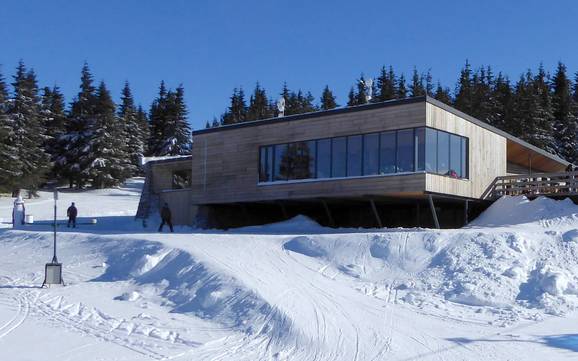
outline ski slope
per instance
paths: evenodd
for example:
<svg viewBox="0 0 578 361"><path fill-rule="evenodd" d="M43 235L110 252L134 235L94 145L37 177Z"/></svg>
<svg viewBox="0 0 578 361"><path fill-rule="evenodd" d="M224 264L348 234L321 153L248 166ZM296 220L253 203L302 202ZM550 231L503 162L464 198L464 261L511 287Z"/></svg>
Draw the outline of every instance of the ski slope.
<svg viewBox="0 0 578 361"><path fill-rule="evenodd" d="M27 210L38 223L13 231L7 223L0 227L0 360L382 360L578 360L578 333L576 329L578 298L578 210L570 201L502 199L466 228L455 230L400 229L327 229L302 216L277 224L226 231L201 231L179 226L174 234L156 232L154 220L148 229L133 220L143 180L135 178L119 189L61 192L58 213L62 223L69 202L76 202L81 224L76 230L59 225L59 260L64 263L65 287L41 288L44 264L52 257L52 232L47 222L53 216L52 194L42 193L41 198L27 202ZM11 211L11 199L0 198L0 217L7 221ZM98 222L94 225L85 224L94 217Z"/></svg>

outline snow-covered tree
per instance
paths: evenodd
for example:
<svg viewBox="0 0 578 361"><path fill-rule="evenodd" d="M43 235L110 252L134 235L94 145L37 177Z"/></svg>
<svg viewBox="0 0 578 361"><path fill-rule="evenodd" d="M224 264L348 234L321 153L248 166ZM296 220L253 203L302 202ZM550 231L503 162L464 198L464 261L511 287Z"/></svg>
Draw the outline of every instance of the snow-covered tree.
<svg viewBox="0 0 578 361"><path fill-rule="evenodd" d="M17 150L14 141L16 138L16 134L12 118L8 116L8 104L9 98L7 88L2 74L0 74L0 191L6 192L14 190L16 179L22 175L19 162L17 156Z"/></svg>
<svg viewBox="0 0 578 361"><path fill-rule="evenodd" d="M322 93L320 100L320 108L323 110L329 110L338 107L338 104L336 103L336 99L333 93L329 88L327 84Z"/></svg>
<svg viewBox="0 0 578 361"><path fill-rule="evenodd" d="M124 128L123 145L124 150L128 159L126 172L130 177L139 174L141 167L141 159L144 155L147 135L142 123L143 119L137 118L143 114L138 114L135 105L131 90L128 82L125 82L122 92L120 105L118 110L118 114L120 125ZM146 118L145 123L146 126Z"/></svg>
<svg viewBox="0 0 578 361"><path fill-rule="evenodd" d="M20 61L14 77L13 88L13 95L8 107L8 116L13 127L12 144L15 148L16 165L20 175L15 180L17 188L25 188L35 192L40 186L50 166L49 157L45 152L43 146L45 139L45 130L41 121L40 100L38 94L38 88L35 74L33 70L27 70L24 63Z"/></svg>

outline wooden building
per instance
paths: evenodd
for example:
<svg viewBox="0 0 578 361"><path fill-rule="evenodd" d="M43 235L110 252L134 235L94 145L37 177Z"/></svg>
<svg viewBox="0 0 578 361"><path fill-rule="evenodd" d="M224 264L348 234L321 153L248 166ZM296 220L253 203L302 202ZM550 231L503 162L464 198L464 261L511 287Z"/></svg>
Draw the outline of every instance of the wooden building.
<svg viewBox="0 0 578 361"><path fill-rule="evenodd" d="M306 214L327 225L368 226L434 226L451 227L461 225L486 206L485 193L496 177L511 174L563 171L568 163L557 157L440 102L426 96L249 122L195 131L193 135L192 170L189 207L190 223L208 227L228 227L270 222L285 219L297 214Z"/></svg>

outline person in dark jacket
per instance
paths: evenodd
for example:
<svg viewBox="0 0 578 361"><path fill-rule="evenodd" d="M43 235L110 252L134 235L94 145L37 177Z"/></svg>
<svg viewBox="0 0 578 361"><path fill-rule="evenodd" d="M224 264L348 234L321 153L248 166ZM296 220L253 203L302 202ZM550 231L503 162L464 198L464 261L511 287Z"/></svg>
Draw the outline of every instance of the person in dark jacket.
<svg viewBox="0 0 578 361"><path fill-rule="evenodd" d="M166 204L166 201L160 212L162 222L161 223L159 227L158 232L162 232L163 226L167 223L169 227L171 232L173 232L173 227L171 219L172 217L171 211L167 202Z"/></svg>
<svg viewBox="0 0 578 361"><path fill-rule="evenodd" d="M67 213L68 221L67 227L71 227L70 226L72 222L73 228L76 228L76 220L78 212L74 202L72 202L71 206L67 209Z"/></svg>

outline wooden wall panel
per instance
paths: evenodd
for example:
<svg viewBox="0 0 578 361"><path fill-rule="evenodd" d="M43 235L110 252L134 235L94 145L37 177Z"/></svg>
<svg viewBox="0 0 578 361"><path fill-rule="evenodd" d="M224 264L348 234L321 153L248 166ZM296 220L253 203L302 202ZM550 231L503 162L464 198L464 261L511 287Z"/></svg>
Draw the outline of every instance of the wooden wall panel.
<svg viewBox="0 0 578 361"><path fill-rule="evenodd" d="M194 204L207 204L241 202L282 199L296 199L316 197L348 197L370 195L385 195L406 192L423 192L425 187L425 174L415 174L403 176L391 176L265 185L258 185L258 155L259 146L264 145L382 131L394 129L425 126L425 102L398 105L376 109L274 123L269 124L265 122L257 126L228 129L217 132L198 134L193 140L193 157L192 199Z"/></svg>
<svg viewBox="0 0 578 361"><path fill-rule="evenodd" d="M426 190L432 192L450 194L466 197L479 198L481 195L497 176L506 175L506 138L481 127L432 104L426 102L426 122L429 127L443 130L469 138L469 180L462 180L428 173L426 180Z"/></svg>

